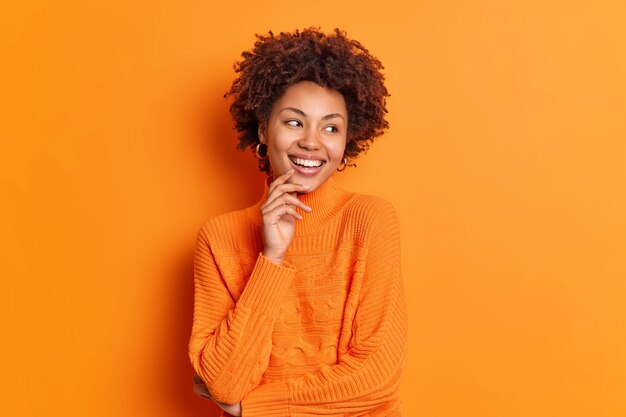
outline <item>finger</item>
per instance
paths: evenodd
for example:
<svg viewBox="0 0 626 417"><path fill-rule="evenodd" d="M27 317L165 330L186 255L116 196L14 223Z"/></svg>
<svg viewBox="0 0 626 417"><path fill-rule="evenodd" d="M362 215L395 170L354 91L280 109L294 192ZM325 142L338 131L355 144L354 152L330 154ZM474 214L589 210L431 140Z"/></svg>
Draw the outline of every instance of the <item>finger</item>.
<svg viewBox="0 0 626 417"><path fill-rule="evenodd" d="M288 194L303 193L307 192L311 187L307 185L299 184L286 183L284 184L280 184L275 187L270 192L268 189L268 196L265 202L270 202L284 194Z"/></svg>
<svg viewBox="0 0 626 417"><path fill-rule="evenodd" d="M213 400L213 398L207 388L206 385L202 384L197 384L193 386L193 390L195 394L203 398Z"/></svg>
<svg viewBox="0 0 626 417"><path fill-rule="evenodd" d="M262 208L261 212L262 216L266 216L269 213L282 206L293 208L299 207L308 213L311 209L303 203L296 199L295 200L290 196L286 197L282 197L276 200L270 204Z"/></svg>
<svg viewBox="0 0 626 417"><path fill-rule="evenodd" d="M266 218L269 224L276 224L282 217L286 215L290 215L299 220L302 220L302 217L293 207L286 204L284 204L276 207L272 210L264 214L264 224Z"/></svg>
<svg viewBox="0 0 626 417"><path fill-rule="evenodd" d="M218 401L214 400L216 404L220 406L228 415L236 416L240 416L241 414L241 402L234 404L230 404L222 403Z"/></svg>
<svg viewBox="0 0 626 417"><path fill-rule="evenodd" d="M264 214L270 211L276 207L286 204L293 207L298 207L307 212L311 212L312 208L305 204L300 200L296 197L290 194L284 194L270 202L264 204L261 208L261 213Z"/></svg>
<svg viewBox="0 0 626 417"><path fill-rule="evenodd" d="M265 224L270 224L275 225L281 220L283 220L283 216L291 216L299 220L302 220L302 216L291 206L284 204L286 205L280 205L276 207L272 210L268 212L263 216Z"/></svg>
<svg viewBox="0 0 626 417"><path fill-rule="evenodd" d="M268 193L271 193L276 186L286 183L289 178L295 173L295 169L291 169L287 171L287 172L276 178L270 184L268 188Z"/></svg>
<svg viewBox="0 0 626 417"><path fill-rule="evenodd" d="M310 189L311 186L298 183L285 182L281 184L277 184L270 189L268 187L268 196L277 191L284 192L298 192L303 193Z"/></svg>
<svg viewBox="0 0 626 417"><path fill-rule="evenodd" d="M223 410L229 415L234 417L241 416L241 407L240 403L231 405L223 404L219 404L222 409Z"/></svg>

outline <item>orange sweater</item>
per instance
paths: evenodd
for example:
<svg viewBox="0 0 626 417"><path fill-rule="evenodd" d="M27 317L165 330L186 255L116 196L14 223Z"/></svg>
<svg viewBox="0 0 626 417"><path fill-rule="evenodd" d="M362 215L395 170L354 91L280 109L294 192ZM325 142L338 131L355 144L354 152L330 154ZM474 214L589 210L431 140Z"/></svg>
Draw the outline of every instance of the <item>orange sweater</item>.
<svg viewBox="0 0 626 417"><path fill-rule="evenodd" d="M403 416L398 391L406 354L406 309L400 267L399 227L393 206L381 198L346 192L331 178L318 189L298 197L314 210L310 213L301 213L305 219L296 222L295 234L282 266L276 265L262 255L261 205L267 197L267 185L261 200L254 206L219 216L204 224L198 234L194 273L195 289L193 327L189 347L191 362L215 399L228 404L242 403L242 417L307 416Z"/></svg>

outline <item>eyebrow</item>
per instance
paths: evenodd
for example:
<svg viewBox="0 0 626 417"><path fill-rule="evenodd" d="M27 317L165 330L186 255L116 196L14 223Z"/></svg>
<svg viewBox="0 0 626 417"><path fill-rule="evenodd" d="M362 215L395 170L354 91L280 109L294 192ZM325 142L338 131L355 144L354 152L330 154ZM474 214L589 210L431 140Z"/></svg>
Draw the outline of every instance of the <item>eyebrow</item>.
<svg viewBox="0 0 626 417"><path fill-rule="evenodd" d="M303 117L307 117L307 115L301 110L297 108L293 107L286 107L280 110L280 112L281 112L286 110L291 111ZM342 114L338 113L333 113L331 114L325 115L322 119L322 120L326 120L336 118L340 118L345 120L344 116Z"/></svg>

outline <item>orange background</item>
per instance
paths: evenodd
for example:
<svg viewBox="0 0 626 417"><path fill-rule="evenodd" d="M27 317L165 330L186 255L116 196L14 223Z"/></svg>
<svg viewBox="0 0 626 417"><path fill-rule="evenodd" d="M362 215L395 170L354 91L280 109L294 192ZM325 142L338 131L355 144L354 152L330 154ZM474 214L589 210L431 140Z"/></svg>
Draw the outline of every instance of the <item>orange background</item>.
<svg viewBox="0 0 626 417"><path fill-rule="evenodd" d="M233 78L232 63L254 43L254 33L318 26L327 31L340 26L382 60L392 96L389 102L391 128L353 168L337 176L344 188L384 196L397 207L403 229L403 267L410 312L410 355L401 392L408 416L622 416L626 415L626 6L623 1L487 1L281 2L276 0L227 2L122 1L100 2L6 2L0 7L1 175L1 331L0 414L4 416L215 416L217 408L191 394L191 370L186 353L192 310L192 259L196 233L203 222L214 215L249 205L260 198L262 179L250 154L234 150L235 136L223 95Z"/></svg>

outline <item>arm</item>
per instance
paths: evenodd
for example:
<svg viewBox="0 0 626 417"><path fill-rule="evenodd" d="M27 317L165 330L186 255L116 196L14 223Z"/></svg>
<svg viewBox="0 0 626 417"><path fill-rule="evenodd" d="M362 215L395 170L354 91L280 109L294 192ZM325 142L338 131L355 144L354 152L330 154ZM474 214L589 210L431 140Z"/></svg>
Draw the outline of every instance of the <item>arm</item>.
<svg viewBox="0 0 626 417"><path fill-rule="evenodd" d="M301 220L302 216L294 209L298 207L307 212L312 210L293 195L308 188L304 185L287 183L295 171L292 169L274 180L269 186L266 199L261 210L263 222L263 253L259 254L253 270L239 299L235 302L228 291L212 250L211 241L218 245L223 237L224 227L202 228L198 237L194 269L195 284L194 319L189 351L193 366L206 385L214 400L219 403L236 404L253 388L258 385L263 371L267 368L272 347L271 337L274 324L283 298L295 275L295 268L283 262L284 255L293 237L295 219ZM239 254L230 249L220 251L221 264L229 267L229 255L236 266Z"/></svg>
<svg viewBox="0 0 626 417"><path fill-rule="evenodd" d="M295 274L295 270L290 265L280 266L273 263L260 254L239 300L235 301L227 288L211 249L208 229L206 225L199 231L194 262L194 312L192 333L189 344L189 356L195 370L205 383L213 398L221 403L234 404L240 402L247 392L258 385L260 378L268 363L271 350L271 335L281 301Z"/></svg>
<svg viewBox="0 0 626 417"><path fill-rule="evenodd" d="M228 404L222 403L214 399L211 395L206 386L199 376L196 373L193 377L194 384L193 389L196 395L204 399L210 400L214 402L224 411L228 414L235 417L241 417L241 403L232 404Z"/></svg>
<svg viewBox="0 0 626 417"><path fill-rule="evenodd" d="M400 251L399 228L394 209L387 203L377 214L371 230L371 237L357 310L353 326L354 330L350 350L341 357L338 364L326 367L314 374L309 374L297 379L273 382L259 386L251 391L242 401L242 417L299 415L359 416L396 399L406 354L407 321L403 287L400 269Z"/></svg>

